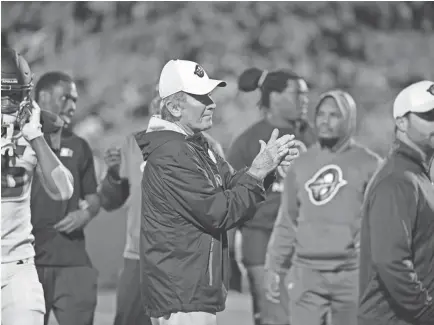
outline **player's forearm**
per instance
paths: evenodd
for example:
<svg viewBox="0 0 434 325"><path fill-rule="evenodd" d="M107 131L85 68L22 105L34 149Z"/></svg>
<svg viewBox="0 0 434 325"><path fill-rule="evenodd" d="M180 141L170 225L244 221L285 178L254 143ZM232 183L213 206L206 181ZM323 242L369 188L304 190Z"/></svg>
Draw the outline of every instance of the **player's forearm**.
<svg viewBox="0 0 434 325"><path fill-rule="evenodd" d="M52 198L56 200L68 200L73 195L73 178L71 174L63 165L50 148L42 136L34 139L30 142L31 145L36 154L38 161L38 170L40 171L42 184Z"/></svg>
<svg viewBox="0 0 434 325"><path fill-rule="evenodd" d="M100 209L101 205L101 201L99 195L95 193L96 194L92 194L86 195L85 199L87 203L87 209L89 213L91 218L95 217L98 213Z"/></svg>

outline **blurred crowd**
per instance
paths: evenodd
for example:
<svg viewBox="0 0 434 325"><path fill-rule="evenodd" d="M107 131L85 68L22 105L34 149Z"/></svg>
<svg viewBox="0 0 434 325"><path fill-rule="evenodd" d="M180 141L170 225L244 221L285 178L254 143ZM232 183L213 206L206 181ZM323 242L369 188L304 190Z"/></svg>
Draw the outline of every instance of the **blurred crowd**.
<svg viewBox="0 0 434 325"><path fill-rule="evenodd" d="M115 325L140 325L216 324L215 314L223 310L228 290L242 291L242 276L247 277L255 325L431 325L434 319L431 267L434 256L432 239L426 230L432 231L434 155L433 111L434 100L433 71L425 68L434 51L426 34L434 29L434 5L420 2L366 6L344 4L316 5L220 4L193 6L183 3L83 2L49 5L36 3L1 6L9 15L2 31L2 302L2 324L47 324L51 310L61 325L93 324L97 295L98 274L85 248L85 228L101 210L114 211L124 207L127 226L123 268L118 283ZM378 71L370 65L375 51L365 37L373 30L417 30L419 41L429 49L428 61L421 60L411 74L387 71L387 63ZM163 28L175 16L181 23L178 31L171 31L164 39L138 27ZM300 17L310 20L322 11L315 24L299 38L295 27L303 27ZM201 31L199 42L192 37L208 19L214 23ZM13 295L26 289L26 282L33 292L24 299ZM98 51L78 52L96 42ZM77 53L90 53L81 63ZM62 59L74 57L65 69ZM231 11L238 19L222 18ZM285 8L294 20L281 16ZM356 28L359 23L364 25L366 34ZM207 75L229 78L213 79Z"/></svg>

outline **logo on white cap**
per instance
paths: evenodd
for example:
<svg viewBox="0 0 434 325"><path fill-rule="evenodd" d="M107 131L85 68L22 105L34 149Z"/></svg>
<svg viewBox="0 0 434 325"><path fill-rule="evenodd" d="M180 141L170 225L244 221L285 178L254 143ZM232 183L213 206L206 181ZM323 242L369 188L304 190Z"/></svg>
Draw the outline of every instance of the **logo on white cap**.
<svg viewBox="0 0 434 325"><path fill-rule="evenodd" d="M194 74L195 74L201 78L203 78L205 73L204 72L203 68L199 65L197 64L195 68Z"/></svg>
<svg viewBox="0 0 434 325"><path fill-rule="evenodd" d="M185 60L169 60L163 68L161 72L158 86L160 97L163 99L180 91L195 95L206 95L213 91L217 87L225 87L227 83L221 80L210 79L205 71L198 63Z"/></svg>
<svg viewBox="0 0 434 325"><path fill-rule="evenodd" d="M434 96L434 84L433 84L427 89L427 93L428 92L432 95Z"/></svg>

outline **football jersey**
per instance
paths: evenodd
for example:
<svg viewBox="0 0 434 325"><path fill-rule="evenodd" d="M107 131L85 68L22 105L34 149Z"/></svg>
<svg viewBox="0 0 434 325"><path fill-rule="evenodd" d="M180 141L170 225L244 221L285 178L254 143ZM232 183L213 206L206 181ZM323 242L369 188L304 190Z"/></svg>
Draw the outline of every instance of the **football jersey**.
<svg viewBox="0 0 434 325"><path fill-rule="evenodd" d="M34 252L30 208L30 193L33 176L37 162L36 154L25 139L22 137L17 140L15 152L15 157L11 158L2 155L2 164L1 177L2 181L1 192L1 233L2 263L12 262L27 258L34 257Z"/></svg>

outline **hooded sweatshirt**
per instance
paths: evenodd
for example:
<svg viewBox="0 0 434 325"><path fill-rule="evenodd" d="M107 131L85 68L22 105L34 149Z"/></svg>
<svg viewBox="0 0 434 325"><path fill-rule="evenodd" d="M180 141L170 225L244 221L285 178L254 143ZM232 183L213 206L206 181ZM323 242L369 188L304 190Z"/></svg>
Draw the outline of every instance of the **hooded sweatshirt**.
<svg viewBox="0 0 434 325"><path fill-rule="evenodd" d="M288 171L285 180L280 209L267 250L266 267L275 271L282 271L290 266L292 259L292 264L326 271L357 268L359 251L360 212L366 186L381 162L380 157L352 139L356 124L356 105L351 96L341 91L333 91L323 94L317 106L317 111L323 100L330 97L335 100L344 117L347 131L331 150L317 145L311 147L295 161Z"/></svg>
<svg viewBox="0 0 434 325"><path fill-rule="evenodd" d="M208 142L201 132L189 137L176 124L154 117L150 120L147 132L137 140L145 161L142 182L142 197L140 245L141 278L142 300L146 314L152 317L160 317L175 312L185 312L200 311L214 313L224 310L229 281L228 277L229 257L227 235L227 230L240 225L252 217L256 204L265 199L265 191L261 182L256 179L243 169L237 172L216 152L208 146Z"/></svg>

